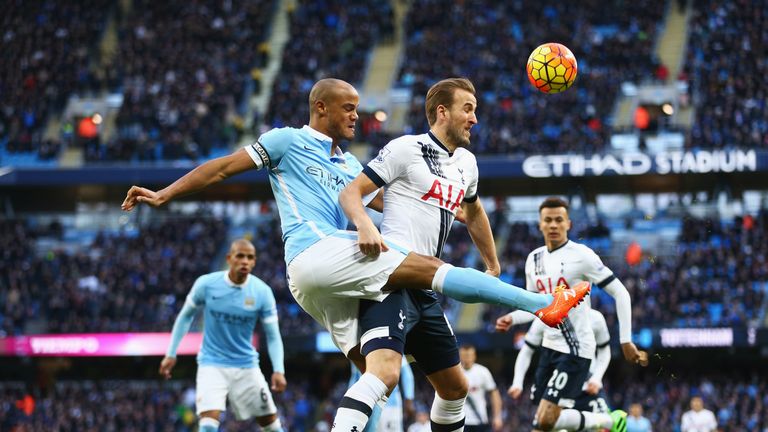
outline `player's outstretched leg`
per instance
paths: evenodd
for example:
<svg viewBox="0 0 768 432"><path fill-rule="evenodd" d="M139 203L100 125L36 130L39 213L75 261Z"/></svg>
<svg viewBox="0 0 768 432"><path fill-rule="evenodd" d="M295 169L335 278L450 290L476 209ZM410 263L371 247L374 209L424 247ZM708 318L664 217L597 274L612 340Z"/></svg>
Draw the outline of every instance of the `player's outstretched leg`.
<svg viewBox="0 0 768 432"><path fill-rule="evenodd" d="M525 310L535 314L548 325L553 327L558 326L569 310L578 305L589 292L592 286L588 283L580 284L573 288L558 289L554 294L539 294L505 283L499 279L474 269L455 267L449 264L443 264L437 269L432 284L432 289L460 301L467 303L483 303L503 305L512 308Z"/></svg>

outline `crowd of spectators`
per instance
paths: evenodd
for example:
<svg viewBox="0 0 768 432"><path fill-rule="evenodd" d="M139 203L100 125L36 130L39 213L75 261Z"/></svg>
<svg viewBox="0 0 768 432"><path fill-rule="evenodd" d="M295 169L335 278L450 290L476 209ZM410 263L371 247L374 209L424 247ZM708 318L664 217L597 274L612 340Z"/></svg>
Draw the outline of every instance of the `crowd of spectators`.
<svg viewBox="0 0 768 432"><path fill-rule="evenodd" d="M194 412L195 390L193 380L182 379L163 382L146 380L60 381L48 389L31 388L19 382L0 382L0 428L13 431L13 425L28 428L15 430L100 431L161 431L192 432L197 425ZM739 372L704 372L693 368L687 372L648 374L644 378L611 376L604 381L610 407L627 409L631 403L640 403L656 432L671 432L679 430L681 418L693 396L699 396L717 418L720 432L768 431L768 382L760 372L749 368ZM327 432L337 404L347 384L342 378L330 384L323 395L318 393L318 377L306 376L292 380L289 375L288 391L275 397L286 430ZM521 431L530 427L536 407L528 399L528 387L518 400L509 399L504 391L510 383L501 371L492 369L494 376L503 396L503 431ZM417 375L416 408L428 412L434 394L425 379ZM222 430L231 431L255 430L255 420L240 422L225 414L222 423Z"/></svg>
<svg viewBox="0 0 768 432"><path fill-rule="evenodd" d="M44 138L45 127L49 116L59 113L71 93L96 90L101 86L101 77L90 67L96 53L95 46L106 25L106 18L112 3L108 0L87 0L75 2L66 2L47 0L35 2L34 6L23 0L3 1L0 5L0 48L4 60L0 63L0 147L9 152L37 152L42 159L54 158L60 150L60 142Z"/></svg>
<svg viewBox="0 0 768 432"><path fill-rule="evenodd" d="M412 89L413 95L408 127L417 132L425 129L424 96L432 83L447 76L465 76L471 79L478 90L478 125L473 128L473 150L480 154L527 154L564 152L591 153L604 149L609 141L609 122L620 85L626 81L638 83L652 80L657 63L653 51L665 7L651 0L603 2L595 0L577 3L552 1L538 2L535 8L524 2L497 2L486 0L472 0L461 2L443 2L439 0L417 0L412 3L408 17L406 51L399 75L399 85ZM571 48L578 60L579 72L575 85L566 92L556 95L542 95L528 83L525 71L526 60L535 46L548 41L557 41ZM445 55L446 47L450 47L450 55Z"/></svg>
<svg viewBox="0 0 768 432"><path fill-rule="evenodd" d="M235 118L244 114L242 107L253 68L265 66L262 43L266 39L275 2L271 0L245 1L239 0L222 2L211 0L199 0L187 2L159 2L148 0L134 0L132 8L121 20L118 32L119 50L115 67L121 77L120 84L124 99L116 120L117 136L105 144L95 140L86 146L86 158L90 160L151 161L161 159L196 159L209 156L212 149L229 147L235 143L239 132Z"/></svg>
<svg viewBox="0 0 768 432"><path fill-rule="evenodd" d="M768 65L764 60L766 41L768 37L768 19L764 13L766 3L745 0L730 2L708 0L694 2L695 7L690 22L687 54L682 79L689 81L696 113L695 120L686 145L692 148L720 148L739 147L768 149L768 88L763 77L768 73Z"/></svg>
<svg viewBox="0 0 768 432"><path fill-rule="evenodd" d="M352 3L336 0L315 1L311 0L300 0L290 16L291 35L283 53L280 71L275 81L268 111L264 114L264 123L269 127L287 126L300 127L309 119L308 104L309 91L316 80L327 77L343 79L355 85L360 84L365 74L370 51L378 40L393 36L393 12L389 2L366 0Z"/></svg>
<svg viewBox="0 0 768 432"><path fill-rule="evenodd" d="M36 325L37 332L68 333L150 331L168 331L195 279L211 270L216 254L220 252L226 236L226 226L222 221L200 218L177 218L144 227L137 233L99 233L86 250L71 252L64 249L39 252L35 250L35 239L39 234L21 220L0 220L0 241L2 258L0 265L0 331L6 335L23 334L27 325Z"/></svg>

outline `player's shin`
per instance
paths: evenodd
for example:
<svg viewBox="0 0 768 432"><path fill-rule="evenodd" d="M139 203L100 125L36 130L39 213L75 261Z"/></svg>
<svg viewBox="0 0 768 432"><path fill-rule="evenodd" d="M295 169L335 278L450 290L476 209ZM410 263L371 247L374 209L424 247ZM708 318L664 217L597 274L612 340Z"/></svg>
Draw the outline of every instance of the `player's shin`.
<svg viewBox="0 0 768 432"><path fill-rule="evenodd" d="M613 421L609 414L580 411L573 409L564 409L561 412L555 425L554 430L580 431L587 430L593 430L605 428L611 428Z"/></svg>
<svg viewBox="0 0 768 432"><path fill-rule="evenodd" d="M339 432L362 431L368 422L373 413L373 409L380 400L386 400L386 394L388 389L387 385L377 377L371 373L364 373L356 383L349 388L343 397L334 419L332 431Z"/></svg>
<svg viewBox="0 0 768 432"><path fill-rule="evenodd" d="M220 422L218 420L208 417L200 417L198 424L199 425L198 430L200 432L214 432L218 431L219 426Z"/></svg>
<svg viewBox="0 0 768 432"><path fill-rule="evenodd" d="M262 432L283 432L284 430L282 426L281 422L279 418L278 417L275 421L265 426L261 427Z"/></svg>
<svg viewBox="0 0 768 432"><path fill-rule="evenodd" d="M435 398L432 406L430 416L432 432L461 432L464 430L465 416L464 411L465 397L458 400L445 400L435 393Z"/></svg>
<svg viewBox="0 0 768 432"><path fill-rule="evenodd" d="M432 284L432 289L445 295L465 303L479 303L496 304L524 310L533 313L548 306L554 298L550 295L533 293L526 290L503 282L497 278L473 269L455 267L449 264L443 264L436 272Z"/></svg>

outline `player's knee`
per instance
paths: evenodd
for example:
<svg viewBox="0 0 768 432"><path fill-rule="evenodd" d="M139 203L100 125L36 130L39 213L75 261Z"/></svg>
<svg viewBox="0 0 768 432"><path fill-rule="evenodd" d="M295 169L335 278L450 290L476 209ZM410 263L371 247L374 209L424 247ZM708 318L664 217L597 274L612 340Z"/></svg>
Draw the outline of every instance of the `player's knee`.
<svg viewBox="0 0 768 432"><path fill-rule="evenodd" d="M465 377L461 376L461 379L452 380L448 383L443 383L436 391L441 398L447 400L457 400L466 398L468 391L468 382Z"/></svg>
<svg viewBox="0 0 768 432"><path fill-rule="evenodd" d="M366 370L374 375L386 385L389 391L392 391L399 381L401 368L402 356L400 353L387 349L381 349L370 352L366 358Z"/></svg>
<svg viewBox="0 0 768 432"><path fill-rule="evenodd" d="M258 422L263 432L282 432L283 430L281 422L275 413L274 415L263 417L258 419Z"/></svg>

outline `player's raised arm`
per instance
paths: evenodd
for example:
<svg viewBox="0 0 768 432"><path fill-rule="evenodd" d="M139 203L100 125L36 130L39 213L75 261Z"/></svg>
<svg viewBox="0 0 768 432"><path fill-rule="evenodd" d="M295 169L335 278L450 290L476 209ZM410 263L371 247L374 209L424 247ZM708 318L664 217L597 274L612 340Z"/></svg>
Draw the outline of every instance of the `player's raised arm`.
<svg viewBox="0 0 768 432"><path fill-rule="evenodd" d="M360 174L349 184L342 191L339 196L339 202L346 215L357 228L358 232L358 244L361 252L368 256L378 256L381 251L387 251L388 249L380 233L371 219L366 212L363 206L363 197L376 191L378 187L366 174Z"/></svg>
<svg viewBox="0 0 768 432"><path fill-rule="evenodd" d="M464 214L463 216L469 233L483 260L487 270L486 272L495 276L499 276L500 272L500 266L489 220L480 200L475 195L475 199L469 202L465 200L462 204L461 208Z"/></svg>
<svg viewBox="0 0 768 432"><path fill-rule="evenodd" d="M158 191L153 191L149 189L133 185L129 190L121 208L125 211L131 211L138 203L144 203L154 207L160 206L178 197L196 192L246 170L257 168L252 159L244 149L240 149L229 155L207 161L183 176L167 187Z"/></svg>

